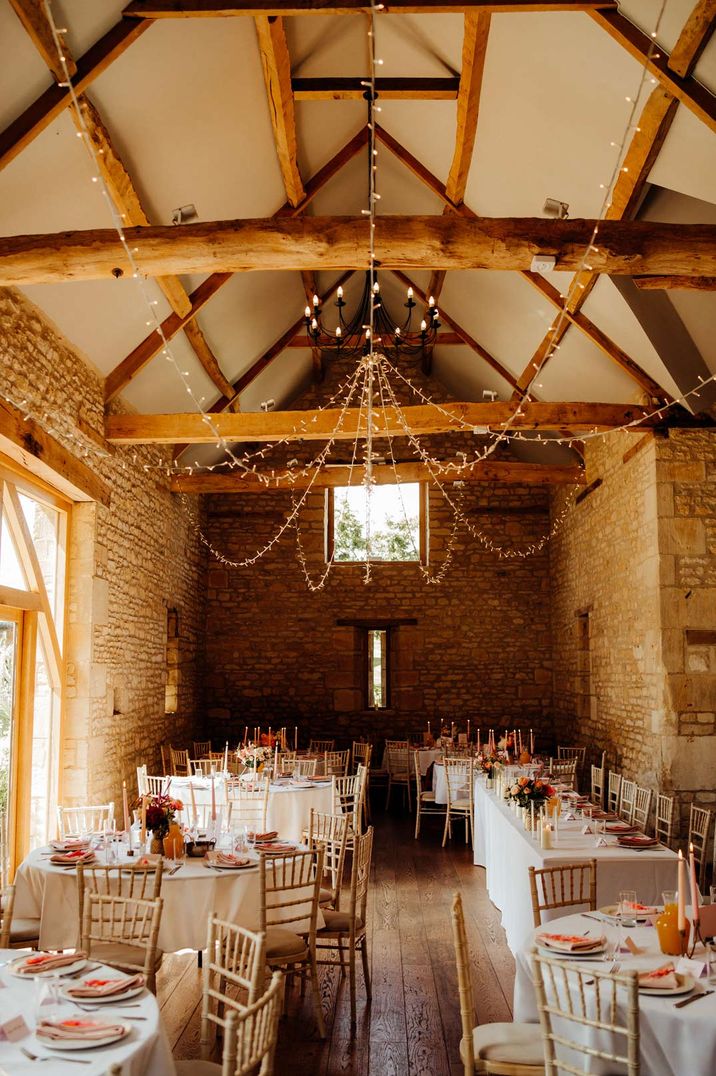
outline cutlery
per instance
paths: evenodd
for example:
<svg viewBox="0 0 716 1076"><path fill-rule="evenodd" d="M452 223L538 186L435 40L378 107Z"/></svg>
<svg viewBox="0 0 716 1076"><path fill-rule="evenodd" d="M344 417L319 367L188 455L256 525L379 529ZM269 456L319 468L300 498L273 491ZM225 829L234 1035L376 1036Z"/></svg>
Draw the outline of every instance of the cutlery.
<svg viewBox="0 0 716 1076"><path fill-rule="evenodd" d="M182 868L184 864L183 863L179 863L171 869L168 873L170 876L175 874Z"/></svg>
<svg viewBox="0 0 716 1076"><path fill-rule="evenodd" d="M77 1005L82 1011L90 1013L96 1013L103 1011L108 1017L115 1014L105 1011L104 1006L91 1006ZM126 1015L123 1013L118 1015L121 1020L135 1021L146 1021L147 1017L142 1016Z"/></svg>
<svg viewBox="0 0 716 1076"><path fill-rule="evenodd" d="M605 921L599 917L585 913L581 913L582 917L586 918L602 923Z"/></svg>
<svg viewBox="0 0 716 1076"><path fill-rule="evenodd" d="M21 1047L21 1052L30 1060L36 1062L44 1062L61 1060L61 1062L82 1064L85 1065L94 1063L92 1061L75 1058L69 1058L57 1055L49 1056L40 1056L32 1053L24 1047Z"/></svg>
<svg viewBox="0 0 716 1076"><path fill-rule="evenodd" d="M91 971L93 971L100 967L101 965L97 963L94 964L86 965L74 972L68 974L63 978L77 978Z"/></svg>
<svg viewBox="0 0 716 1076"><path fill-rule="evenodd" d="M104 1005L100 1005L89 1003L83 1003L73 999L65 999L67 1000L71 1000L74 1005L82 1009L89 1011L97 1011L104 1008ZM141 1003L125 1002L118 1001L111 1006L114 1008L120 1007L127 1008L137 1008L141 1007Z"/></svg>
<svg viewBox="0 0 716 1076"><path fill-rule="evenodd" d="M691 996L681 1001L674 1003L674 1007L678 1008L682 1008L703 997L709 996L715 992L712 990L705 990L691 995Z"/></svg>

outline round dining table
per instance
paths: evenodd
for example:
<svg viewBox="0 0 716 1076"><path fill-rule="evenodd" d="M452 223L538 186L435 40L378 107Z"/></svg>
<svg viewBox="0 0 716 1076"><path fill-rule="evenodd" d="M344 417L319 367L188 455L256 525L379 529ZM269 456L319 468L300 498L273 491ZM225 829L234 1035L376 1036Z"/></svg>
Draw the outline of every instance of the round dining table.
<svg viewBox="0 0 716 1076"><path fill-rule="evenodd" d="M639 1014L641 1071L649 1076L712 1076L716 1071L716 981L700 978L696 983L694 992L714 991L710 995L702 997L687 1006L675 1007L682 997L639 994ZM629 937L641 952L634 956L623 943L617 959L621 971L654 969L675 958L660 953L656 929L649 924L622 929L622 943ZM543 926L533 931L528 941L517 953L514 995L514 1021L535 1022L539 1021L531 962L531 953L536 935L544 930ZM595 918L603 920L600 925L594 921L594 913L568 915L550 921L547 929L552 933L595 936L600 932L613 944L617 943L619 927L615 922L597 913ZM589 1045L593 1045L586 1028L570 1025L570 1031ZM707 962L707 956L703 946L698 945L693 959ZM613 966L610 962L597 961L596 966L603 969ZM580 967L594 966L591 961L577 960Z"/></svg>
<svg viewBox="0 0 716 1076"><path fill-rule="evenodd" d="M109 1003L99 1005L94 1013L85 1012L70 1001L61 1001L52 1018L97 1019L127 1023L131 1029L128 1035L119 1042L105 1046L62 1051L48 1048L37 1039L34 1033L37 1020L44 1010L37 1005L41 997L38 978L19 978L12 975L6 963L21 955L21 950L0 950L0 993L3 1021L21 1013L27 1026L26 1033L15 1041L0 1040L0 1070L13 1076L38 1071L51 1076L105 1076L112 1065L120 1064L123 1076L173 1076L175 1068L169 1043L162 1024L156 998L147 990L132 998L132 1008L127 1008ZM110 977L118 975L117 970L89 962L88 969L92 978ZM31 1060L23 1050L41 1060L44 1064Z"/></svg>

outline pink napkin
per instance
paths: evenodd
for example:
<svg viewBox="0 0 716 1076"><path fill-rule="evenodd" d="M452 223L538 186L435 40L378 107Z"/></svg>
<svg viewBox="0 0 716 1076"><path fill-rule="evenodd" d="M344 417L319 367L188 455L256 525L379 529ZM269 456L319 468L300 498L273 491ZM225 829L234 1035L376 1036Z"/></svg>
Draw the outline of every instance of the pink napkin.
<svg viewBox="0 0 716 1076"><path fill-rule="evenodd" d="M51 841L50 846L54 851L63 852L67 852L79 849L85 849L89 846L90 838L73 837L63 839Z"/></svg>
<svg viewBox="0 0 716 1076"><path fill-rule="evenodd" d="M79 960L84 959L86 954L80 950L73 954L35 953L13 967L16 973L28 976L55 970L75 963Z"/></svg>
<svg viewBox="0 0 716 1076"><path fill-rule="evenodd" d="M675 989L679 986L673 962L670 962L658 968L647 972L641 972L638 977L639 985L643 987L670 990Z"/></svg>
<svg viewBox="0 0 716 1076"><path fill-rule="evenodd" d="M238 867L246 865L250 863L250 859L244 857L240 857L230 853L226 853L219 851L214 851L208 853L206 858L210 864L217 866L234 867Z"/></svg>
<svg viewBox="0 0 716 1076"><path fill-rule="evenodd" d="M122 994L136 987L144 986L144 975L138 974L133 976L123 976L119 978L100 979L94 978L89 978L67 987L65 993L73 997L82 998L105 997L117 994Z"/></svg>
<svg viewBox="0 0 716 1076"><path fill-rule="evenodd" d="M550 948L566 952L583 951L587 952L593 949L602 947L605 938L589 938L585 936L576 936L546 933L542 933L537 936L537 942Z"/></svg>
<svg viewBox="0 0 716 1076"><path fill-rule="evenodd" d="M93 851L89 850L85 851L79 849L74 851L69 851L65 853L55 853L50 858L50 862L57 865L67 865L76 864L79 862L88 864L95 861L95 855Z"/></svg>
<svg viewBox="0 0 716 1076"><path fill-rule="evenodd" d="M38 1023L36 1030L37 1039L50 1041L73 1040L102 1040L112 1035L122 1036L125 1032L125 1025L118 1023L112 1023L99 1021L71 1019L57 1021L43 1020Z"/></svg>

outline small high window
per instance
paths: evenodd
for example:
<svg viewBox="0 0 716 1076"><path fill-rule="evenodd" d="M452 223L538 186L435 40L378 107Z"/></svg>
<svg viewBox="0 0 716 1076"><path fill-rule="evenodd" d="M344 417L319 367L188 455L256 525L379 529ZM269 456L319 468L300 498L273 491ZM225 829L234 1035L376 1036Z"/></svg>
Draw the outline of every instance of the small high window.
<svg viewBox="0 0 716 1076"><path fill-rule="evenodd" d="M388 707L388 629L367 629L367 700L369 709L383 709Z"/></svg>
<svg viewBox="0 0 716 1076"><path fill-rule="evenodd" d="M417 562L425 560L426 505L424 487L420 482L373 486L370 495L364 485L337 487L328 491L328 554L333 553L336 562Z"/></svg>

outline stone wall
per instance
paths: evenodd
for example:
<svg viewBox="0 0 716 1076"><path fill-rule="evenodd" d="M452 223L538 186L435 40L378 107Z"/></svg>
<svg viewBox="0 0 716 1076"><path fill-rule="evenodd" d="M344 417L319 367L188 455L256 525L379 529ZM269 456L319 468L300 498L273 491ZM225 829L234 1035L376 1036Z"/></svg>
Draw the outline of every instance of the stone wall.
<svg viewBox="0 0 716 1076"><path fill-rule="evenodd" d="M186 742L193 732L198 696L197 656L201 641L204 557L179 500L170 494L163 471L143 468L158 451L112 452L107 458L96 454L87 440L87 460L112 491L109 508L97 503L80 503L73 509L70 536L66 649L67 681L60 794L65 802L114 800L121 806L121 782L124 777L133 788L137 764L159 765L159 741ZM27 408L46 428L49 414L55 437L76 454L79 423L101 435L103 424L103 382L31 304L14 291L0 289L0 386L14 400L27 399ZM165 715L167 610L178 609L180 620L180 664L176 713Z"/></svg>

